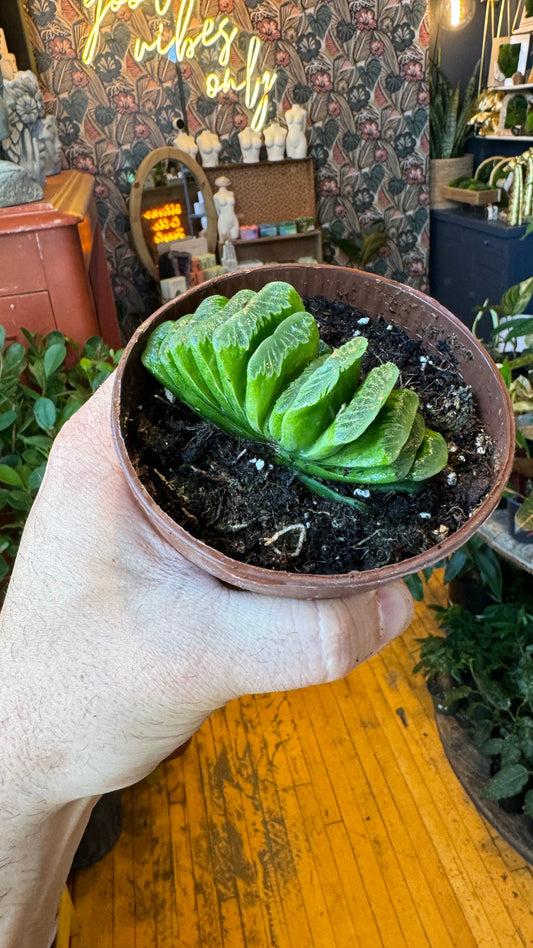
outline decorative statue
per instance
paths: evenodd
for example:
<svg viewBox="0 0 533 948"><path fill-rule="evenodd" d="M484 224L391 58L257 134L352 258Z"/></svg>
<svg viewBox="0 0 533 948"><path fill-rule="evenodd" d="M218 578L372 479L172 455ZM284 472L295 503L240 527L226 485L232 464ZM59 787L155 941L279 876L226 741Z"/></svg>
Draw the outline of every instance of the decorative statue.
<svg viewBox="0 0 533 948"><path fill-rule="evenodd" d="M262 137L260 132L252 130L248 125L238 133L238 135L241 151L244 163L254 163L258 161L262 142Z"/></svg>
<svg viewBox="0 0 533 948"><path fill-rule="evenodd" d="M203 166L206 167L216 167L218 164L218 155L222 147L218 135L206 129L198 135L196 141L199 148Z"/></svg>
<svg viewBox="0 0 533 948"><path fill-rule="evenodd" d="M214 202L218 217L218 230L219 240L222 244L227 240L236 240L239 236L239 222L234 210L235 202L235 198L233 192L227 189L230 181L227 177L221 176L216 179L215 184L219 190L214 195Z"/></svg>
<svg viewBox="0 0 533 948"><path fill-rule="evenodd" d="M0 160L0 208L7 207L35 202L43 198L43 189L35 179L23 168L10 161Z"/></svg>
<svg viewBox="0 0 533 948"><path fill-rule="evenodd" d="M286 153L289 158L300 159L305 158L307 153L307 142L306 133L307 114L304 108L297 104L295 104L284 114L288 129L286 141Z"/></svg>
<svg viewBox="0 0 533 948"><path fill-rule="evenodd" d="M4 100L9 112L10 135L4 139L2 143L6 157L13 162L22 166L43 186L45 182L44 164L42 158L42 150L39 143L39 137L42 133L42 120L45 116L43 96L39 88L37 78L30 70L19 72L13 80L4 83Z"/></svg>
<svg viewBox="0 0 533 948"><path fill-rule="evenodd" d="M43 190L39 183L24 169L11 161L0 160L0 208L29 203L42 199L43 195ZM0 142L9 139L10 132L9 111L4 100L4 84L2 74L0 70Z"/></svg>
<svg viewBox="0 0 533 948"><path fill-rule="evenodd" d="M198 146L194 138L189 134L182 130L180 130L173 141L173 145L187 154L195 160L198 152Z"/></svg>
<svg viewBox="0 0 533 948"><path fill-rule="evenodd" d="M285 143L287 135L287 130L281 126L278 122L273 122L264 129L264 138L267 150L267 156L269 161L279 161L284 159Z"/></svg>
<svg viewBox="0 0 533 948"><path fill-rule="evenodd" d="M48 177L58 174L61 170L61 143L58 134L57 123L55 117L51 115L46 115L41 124L37 133L37 137L41 147L41 156L43 163L45 176Z"/></svg>

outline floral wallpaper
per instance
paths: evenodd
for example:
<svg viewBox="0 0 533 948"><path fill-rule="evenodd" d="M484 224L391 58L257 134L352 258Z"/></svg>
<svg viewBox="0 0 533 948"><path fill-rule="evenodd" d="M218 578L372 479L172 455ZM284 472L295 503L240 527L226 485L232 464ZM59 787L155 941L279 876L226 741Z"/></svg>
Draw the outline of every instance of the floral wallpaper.
<svg viewBox="0 0 533 948"><path fill-rule="evenodd" d="M403 2L375 0L197 0L201 18L227 16L240 32L231 52L233 73L245 67L247 44L252 33L262 38L258 69L277 71L277 80L269 96L268 118L280 116L296 101L308 111L308 141L316 172L318 224L337 241L357 240L371 229L385 227L387 239L367 269L427 291L428 248L429 244L427 26L426 0ZM149 42L159 28L163 42L171 41L180 0L116 0L102 21L93 62L87 66L81 56L101 0L26 0L37 64L47 110L57 117L65 166L94 174L96 199L116 298L122 311L140 319L156 304L154 289L129 244L128 197L137 166L153 148L173 142L176 119L184 118L192 135L207 127L223 140L220 163L240 161L238 132L252 120L239 92L221 90L214 99L206 96L205 75L216 66L216 46L199 46L195 59L178 64L152 50L139 63L133 56L134 36ZM327 258L331 259L334 247L326 245ZM338 249L338 263L346 259Z"/></svg>

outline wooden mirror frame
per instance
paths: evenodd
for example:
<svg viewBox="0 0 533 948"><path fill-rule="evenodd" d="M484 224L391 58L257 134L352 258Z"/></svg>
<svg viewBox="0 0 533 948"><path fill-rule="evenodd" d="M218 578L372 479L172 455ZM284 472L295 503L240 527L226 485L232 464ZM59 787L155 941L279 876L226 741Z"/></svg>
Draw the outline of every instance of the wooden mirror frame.
<svg viewBox="0 0 533 948"><path fill-rule="evenodd" d="M211 187L203 169L189 154L173 146L164 146L152 150L143 160L139 166L131 190L129 202L129 213L132 236L135 248L143 264L153 278L158 282L159 278L158 268L151 255L142 230L141 213L143 189L146 179L156 164L166 159L173 159L180 162L188 168L194 176L203 197L207 219L207 236L208 252L216 253L217 237L217 215Z"/></svg>

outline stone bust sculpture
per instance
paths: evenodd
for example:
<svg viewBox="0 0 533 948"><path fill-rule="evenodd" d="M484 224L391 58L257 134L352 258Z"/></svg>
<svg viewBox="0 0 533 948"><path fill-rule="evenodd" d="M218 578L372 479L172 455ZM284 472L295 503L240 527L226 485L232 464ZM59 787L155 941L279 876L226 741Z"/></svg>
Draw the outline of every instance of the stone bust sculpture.
<svg viewBox="0 0 533 948"><path fill-rule="evenodd" d="M2 143L6 157L11 161L25 168L42 186L45 181L44 167L39 139L42 121L45 117L44 100L36 77L30 70L19 72L13 80L4 83L4 100L8 110L10 130L9 138L4 138Z"/></svg>

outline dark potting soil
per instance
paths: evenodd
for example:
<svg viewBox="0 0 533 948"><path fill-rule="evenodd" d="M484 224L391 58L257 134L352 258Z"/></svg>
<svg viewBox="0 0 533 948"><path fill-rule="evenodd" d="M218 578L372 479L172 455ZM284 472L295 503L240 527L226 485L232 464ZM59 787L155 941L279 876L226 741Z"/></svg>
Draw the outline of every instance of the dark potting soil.
<svg viewBox="0 0 533 948"><path fill-rule="evenodd" d="M458 529L486 495L491 483L492 445L479 420L470 388L465 385L451 349L446 343L440 343L438 358L396 325L368 315L345 304L315 297L305 299L306 309L316 317L323 340L335 348L357 333L368 337L369 345L362 364L361 382L372 367L385 361L394 361L400 370L399 386L412 388L420 396L420 409L427 426L442 433L449 445L449 465L415 494L330 481L332 487L365 503L364 511L319 497L308 489L294 474L276 462L274 451L264 443L239 440L203 421L177 400L171 401L158 383L148 386L129 427L129 449L140 479L162 509L189 532L232 558L263 567L305 573L327 574L369 569L400 561L424 551Z"/></svg>

